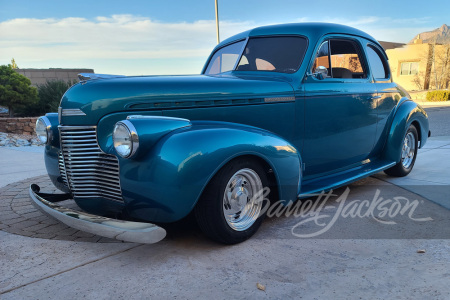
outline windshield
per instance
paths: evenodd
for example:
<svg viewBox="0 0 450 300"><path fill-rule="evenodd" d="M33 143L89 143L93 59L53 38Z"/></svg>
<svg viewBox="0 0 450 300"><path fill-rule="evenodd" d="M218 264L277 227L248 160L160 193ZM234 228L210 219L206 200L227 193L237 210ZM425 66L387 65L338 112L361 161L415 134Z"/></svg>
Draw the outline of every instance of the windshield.
<svg viewBox="0 0 450 300"><path fill-rule="evenodd" d="M235 71L268 71L284 73L293 73L297 71L300 66L307 47L307 42L306 38L295 36L280 36L276 37L259 37L249 39L244 51ZM220 49L215 53L206 70L205 74L216 74L233 70L241 51L244 41L242 41L227 46Z"/></svg>
<svg viewBox="0 0 450 300"><path fill-rule="evenodd" d="M210 61L205 73L210 75L217 74L233 70L239 57L245 42L246 41L241 41L224 47L218 50L214 55Z"/></svg>

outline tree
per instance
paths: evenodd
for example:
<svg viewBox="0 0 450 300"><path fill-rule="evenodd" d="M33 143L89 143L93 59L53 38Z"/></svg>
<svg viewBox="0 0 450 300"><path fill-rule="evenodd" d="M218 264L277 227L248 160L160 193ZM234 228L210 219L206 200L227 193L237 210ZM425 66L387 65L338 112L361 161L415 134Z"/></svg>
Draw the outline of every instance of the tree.
<svg viewBox="0 0 450 300"><path fill-rule="evenodd" d="M424 89L436 89L436 90L448 88L450 80L450 44L443 44L445 45L437 44L434 42L429 44L429 50L421 52L419 55L420 60L426 62L426 68L411 79L413 83L419 90ZM393 74L395 71L395 67L390 68Z"/></svg>
<svg viewBox="0 0 450 300"><path fill-rule="evenodd" d="M417 89L418 90L422 90L424 86L422 79L424 76L423 77L423 72L420 72L416 74L412 80L415 85Z"/></svg>
<svg viewBox="0 0 450 300"><path fill-rule="evenodd" d="M437 90L447 88L450 80L450 43L445 45L434 45L433 52L433 61L434 77L435 89Z"/></svg>
<svg viewBox="0 0 450 300"><path fill-rule="evenodd" d="M12 69L19 69L18 65L16 63L14 58L12 58L11 63Z"/></svg>
<svg viewBox="0 0 450 300"><path fill-rule="evenodd" d="M37 92L36 88L32 87L30 80L26 77L14 71L11 65L2 65L0 68L0 105L8 107L9 111L9 114L12 118L15 110L37 102Z"/></svg>

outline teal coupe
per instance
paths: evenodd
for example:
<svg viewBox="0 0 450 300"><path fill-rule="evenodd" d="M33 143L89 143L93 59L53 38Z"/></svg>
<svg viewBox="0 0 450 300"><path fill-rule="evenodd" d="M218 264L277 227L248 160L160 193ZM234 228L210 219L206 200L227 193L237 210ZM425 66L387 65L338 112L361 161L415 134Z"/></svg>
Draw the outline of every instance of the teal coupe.
<svg viewBox="0 0 450 300"><path fill-rule="evenodd" d="M36 132L45 145L45 161L50 180L66 194L43 194L34 183L30 188L30 196L39 208L70 226L100 235L133 242L152 243L165 237L164 223L176 222L192 213L205 235L221 243L232 244L244 241L256 232L264 218L262 191L268 191L263 198L287 203L314 193L330 190L382 171L392 176L404 176L412 171L419 147L423 147L430 135L427 114L400 86L393 82L385 51L372 36L353 28L336 24L302 23L261 27L238 34L222 42L213 50L200 75L186 76L145 76L133 77L93 74L80 74L80 82L69 89L62 98L59 112L46 114L37 121ZM57 201L73 198L82 212L60 206Z"/></svg>

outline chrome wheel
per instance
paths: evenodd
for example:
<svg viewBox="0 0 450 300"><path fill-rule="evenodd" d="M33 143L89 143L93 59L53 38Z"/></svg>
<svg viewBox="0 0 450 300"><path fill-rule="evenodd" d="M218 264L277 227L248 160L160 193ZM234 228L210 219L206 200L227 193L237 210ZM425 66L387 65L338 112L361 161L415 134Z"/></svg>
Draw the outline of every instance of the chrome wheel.
<svg viewBox="0 0 450 300"><path fill-rule="evenodd" d="M388 169L383 171L389 176L402 177L408 175L412 171L417 155L418 144L419 138L417 130L415 125L410 125L405 134L401 147L400 151L401 157L395 165Z"/></svg>
<svg viewBox="0 0 450 300"><path fill-rule="evenodd" d="M238 171L231 177L226 186L223 197L223 212L226 221L231 228L236 231L244 231L253 225L259 216L262 208L262 201L259 201L260 197L256 197L257 193L263 189L263 184L258 174L252 169L245 168Z"/></svg>
<svg viewBox="0 0 450 300"><path fill-rule="evenodd" d="M401 159L403 167L406 169L410 168L411 165L414 160L415 152L415 147L416 143L414 134L412 132L408 132L404 140L402 150L402 154Z"/></svg>

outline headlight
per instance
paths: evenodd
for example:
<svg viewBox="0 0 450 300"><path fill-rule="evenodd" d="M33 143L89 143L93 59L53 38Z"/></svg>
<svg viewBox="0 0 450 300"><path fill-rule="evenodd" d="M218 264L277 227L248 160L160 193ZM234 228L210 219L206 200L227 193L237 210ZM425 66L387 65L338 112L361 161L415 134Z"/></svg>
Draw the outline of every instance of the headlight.
<svg viewBox="0 0 450 300"><path fill-rule="evenodd" d="M129 158L135 154L139 146L139 140L137 132L133 125L130 121L124 120L125 121L120 121L116 123L113 133L113 138L114 146L116 150L119 155L125 158Z"/></svg>
<svg viewBox="0 0 450 300"><path fill-rule="evenodd" d="M44 116L39 118L36 122L36 126L35 130L36 134L42 143L48 143L50 142L52 137L51 135L52 133L50 120L46 117Z"/></svg>

